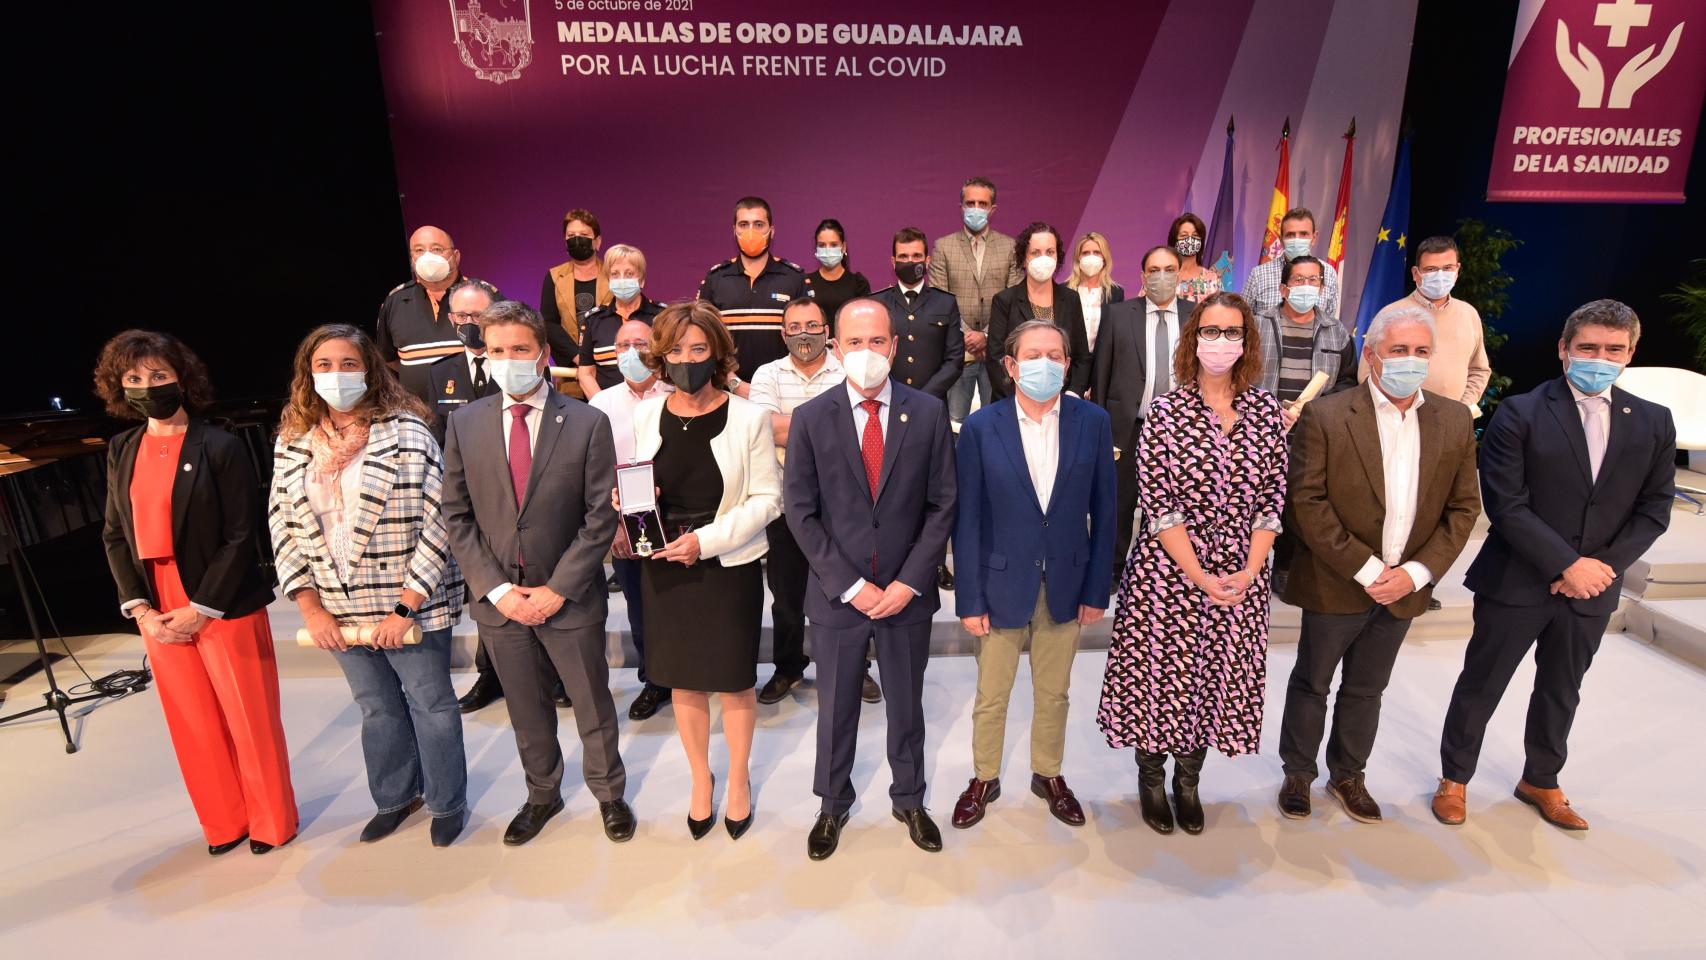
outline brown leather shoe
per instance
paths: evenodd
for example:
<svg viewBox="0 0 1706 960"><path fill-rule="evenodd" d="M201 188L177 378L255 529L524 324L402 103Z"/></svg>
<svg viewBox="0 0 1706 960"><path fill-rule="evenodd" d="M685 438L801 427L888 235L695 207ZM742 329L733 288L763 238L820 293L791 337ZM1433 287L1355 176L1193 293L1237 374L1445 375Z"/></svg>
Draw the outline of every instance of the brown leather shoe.
<svg viewBox="0 0 1706 960"><path fill-rule="evenodd" d="M1336 781L1328 780L1327 793L1337 800L1352 819L1362 823L1382 823L1381 809L1367 791L1362 776L1359 775Z"/></svg>
<svg viewBox="0 0 1706 960"><path fill-rule="evenodd" d="M1086 821L1080 804L1062 776L1046 777L1034 773L1031 780L1031 792L1047 801L1050 813L1057 819L1070 826L1082 826Z"/></svg>
<svg viewBox="0 0 1706 960"><path fill-rule="evenodd" d="M1466 818L1466 785L1449 780L1441 777L1431 805L1432 811L1438 821L1447 825L1462 825Z"/></svg>
<svg viewBox="0 0 1706 960"><path fill-rule="evenodd" d="M1546 789L1533 786L1522 779L1513 791L1516 798L1536 808L1542 818L1547 822L1562 829L1578 831L1590 829L1588 822L1573 811L1562 790L1557 788Z"/></svg>
<svg viewBox="0 0 1706 960"><path fill-rule="evenodd" d="M1310 792L1312 780L1301 775L1286 775L1278 794L1278 806L1283 815L1290 819L1307 819L1311 814L1311 801Z"/></svg>
<svg viewBox="0 0 1706 960"><path fill-rule="evenodd" d="M980 780L974 776L958 799L953 809L951 820L952 826L962 829L971 827L983 818L987 806L1000 796L1000 784L998 779L986 781Z"/></svg>

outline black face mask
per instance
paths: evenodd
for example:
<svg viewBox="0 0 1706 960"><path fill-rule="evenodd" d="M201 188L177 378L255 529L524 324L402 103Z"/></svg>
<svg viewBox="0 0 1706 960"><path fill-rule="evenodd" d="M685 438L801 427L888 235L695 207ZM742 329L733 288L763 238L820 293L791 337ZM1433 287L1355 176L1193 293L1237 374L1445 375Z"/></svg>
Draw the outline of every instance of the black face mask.
<svg viewBox="0 0 1706 960"><path fill-rule="evenodd" d="M685 363L665 362L666 372L672 384L679 390L689 394L696 394L709 382L715 370L717 361L713 358L700 361Z"/></svg>
<svg viewBox="0 0 1706 960"><path fill-rule="evenodd" d="M176 382L138 388L124 388L125 398L130 406L146 417L157 420L165 420L176 414L182 405L183 397L180 385Z"/></svg>
<svg viewBox="0 0 1706 960"><path fill-rule="evenodd" d="M457 324L456 330L457 336L468 349L476 350L481 349L485 346L480 325L476 323Z"/></svg>
<svg viewBox="0 0 1706 960"><path fill-rule="evenodd" d="M894 263L895 273L900 282L909 286L919 284L925 276L926 265L923 261L915 262L906 261Z"/></svg>
<svg viewBox="0 0 1706 960"><path fill-rule="evenodd" d="M566 251L571 258L577 261L584 261L593 256L594 250L593 239L585 236L574 236L566 239L565 243Z"/></svg>

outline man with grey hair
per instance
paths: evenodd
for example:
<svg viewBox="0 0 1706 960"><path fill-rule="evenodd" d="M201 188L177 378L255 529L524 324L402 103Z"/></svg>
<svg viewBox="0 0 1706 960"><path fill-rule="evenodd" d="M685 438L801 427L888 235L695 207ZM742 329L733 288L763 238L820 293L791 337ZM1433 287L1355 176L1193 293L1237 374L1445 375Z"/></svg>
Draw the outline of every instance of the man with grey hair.
<svg viewBox="0 0 1706 960"><path fill-rule="evenodd" d="M1364 773L1378 727L1381 698L1411 621L1426 610L1432 587L1461 553L1480 509L1476 488L1475 444L1467 407L1422 389L1433 353L1434 322L1422 307L1402 304L1382 310L1367 331L1362 355L1371 373L1365 385L1307 403L1291 435L1288 497L1299 543L1283 599L1303 609L1301 637L1285 700L1280 747L1285 777L1277 798L1282 814L1298 820L1311 814L1310 791L1327 716L1327 698L1335 672L1343 668L1327 750L1328 791L1355 821L1380 822L1381 810L1365 788Z"/></svg>
<svg viewBox="0 0 1706 960"><path fill-rule="evenodd" d="M1515 794L1557 828L1584 831L1589 823L1574 811L1558 784L1583 679L1619 601L1622 573L1651 547L1668 526L1675 482L1675 427L1669 410L1612 386L1633 356L1641 328L1636 313L1623 303L1607 299L1587 303L1570 314L1557 348L1564 375L1502 402L1481 439L1480 466L1482 497L1490 523L1488 536L1464 580L1474 594L1474 628L1444 723L1441 742L1442 776L1431 808L1439 821L1455 826L1466 819L1466 784L1475 772L1487 724L1519 664L1534 646L1536 671L1524 736L1526 760Z"/></svg>

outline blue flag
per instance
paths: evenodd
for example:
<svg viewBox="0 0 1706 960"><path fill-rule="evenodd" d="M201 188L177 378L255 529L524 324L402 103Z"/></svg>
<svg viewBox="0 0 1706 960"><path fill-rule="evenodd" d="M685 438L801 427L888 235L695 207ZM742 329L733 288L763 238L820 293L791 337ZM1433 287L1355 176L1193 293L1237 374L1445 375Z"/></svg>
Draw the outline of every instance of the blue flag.
<svg viewBox="0 0 1706 960"><path fill-rule="evenodd" d="M1401 298L1406 291L1408 274L1407 230L1410 201L1410 142L1407 136L1399 145L1392 184L1371 257L1357 312L1355 332L1357 350L1360 355L1363 337L1372 321L1382 307Z"/></svg>
<svg viewBox="0 0 1706 960"><path fill-rule="evenodd" d="M1222 289L1235 291L1241 288L1231 282L1230 275L1233 263L1232 249L1235 232L1232 228L1233 208L1233 153L1234 143L1232 118L1229 119L1221 182L1200 256L1199 262L1209 266L1221 275Z"/></svg>

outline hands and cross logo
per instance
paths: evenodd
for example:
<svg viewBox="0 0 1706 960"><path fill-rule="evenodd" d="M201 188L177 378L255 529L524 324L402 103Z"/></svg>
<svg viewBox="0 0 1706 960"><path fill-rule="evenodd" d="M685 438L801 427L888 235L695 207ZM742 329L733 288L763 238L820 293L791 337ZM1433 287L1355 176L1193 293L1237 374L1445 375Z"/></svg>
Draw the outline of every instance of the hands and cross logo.
<svg viewBox="0 0 1706 960"><path fill-rule="evenodd" d="M1578 109L1628 109L1634 95L1668 65L1677 49L1685 24L1680 22L1671 30L1661 50L1654 56L1656 45L1648 45L1624 63L1613 81L1607 99L1605 72L1599 60L1585 43L1577 42L1573 53L1568 28L1562 18L1557 21L1555 45L1557 59L1562 70L1578 91ZM1631 31L1651 24L1652 3L1639 0L1612 0L1596 4L1594 26L1608 28L1607 48L1628 47Z"/></svg>

